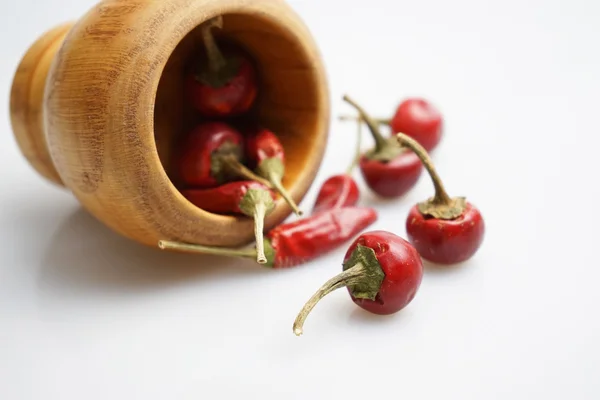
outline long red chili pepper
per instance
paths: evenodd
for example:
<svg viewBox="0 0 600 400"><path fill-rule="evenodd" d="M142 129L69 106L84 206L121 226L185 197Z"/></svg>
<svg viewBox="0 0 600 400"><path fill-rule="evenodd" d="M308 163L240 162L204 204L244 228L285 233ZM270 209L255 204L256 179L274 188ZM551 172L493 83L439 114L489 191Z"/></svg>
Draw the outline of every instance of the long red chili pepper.
<svg viewBox="0 0 600 400"><path fill-rule="evenodd" d="M348 96L344 96L344 100L356 108L360 115L367 125L375 140L375 148L365 153L360 161L360 168L367 184L373 191L383 197L394 198L406 194L417 182L422 172L422 166L418 157L406 147L399 145L394 137L384 138L380 131L377 122L368 115L363 108Z"/></svg>
<svg viewBox="0 0 600 400"><path fill-rule="evenodd" d="M356 149L355 155L351 164L344 174L340 174L332 176L325 181L322 185L317 196L312 212L316 213L331 209L352 206L356 205L360 196L360 191L356 182L351 175L358 162L360 157L362 137L362 120L359 119L357 125L358 127Z"/></svg>
<svg viewBox="0 0 600 400"><path fill-rule="evenodd" d="M198 125L182 142L181 153L178 166L179 176L184 186L201 188L212 187L236 177L242 177L269 185L270 183L259 177L239 162L243 156L243 138L239 132L229 125L221 122L209 122Z"/></svg>
<svg viewBox="0 0 600 400"><path fill-rule="evenodd" d="M297 205L290 195L282 185L282 180L285 174L285 152L282 144L278 138L272 131L262 128L254 129L246 134L245 147L246 157L251 167L255 168L257 174L263 178L267 179L286 201L297 215L303 215Z"/></svg>
<svg viewBox="0 0 600 400"><path fill-rule="evenodd" d="M195 189L183 190L182 193L190 202L206 211L215 213L226 214L232 213L245 215L254 218L256 245L256 257L258 263L263 264L267 262L264 250L263 234L265 217L271 213L275 207L274 198L274 193L261 183L252 181L242 181L229 183L212 189Z"/></svg>
<svg viewBox="0 0 600 400"><path fill-rule="evenodd" d="M346 207L322 212L309 217L286 224L281 225L269 232L265 239L265 252L268 260L265 265L275 268L285 268L295 266L307 262L335 249L355 236L377 220L377 212L371 208ZM158 245L160 249L173 249L203 254L208 254L249 258L256 258L256 251L252 249L233 249L213 247L167 241L160 241Z"/></svg>

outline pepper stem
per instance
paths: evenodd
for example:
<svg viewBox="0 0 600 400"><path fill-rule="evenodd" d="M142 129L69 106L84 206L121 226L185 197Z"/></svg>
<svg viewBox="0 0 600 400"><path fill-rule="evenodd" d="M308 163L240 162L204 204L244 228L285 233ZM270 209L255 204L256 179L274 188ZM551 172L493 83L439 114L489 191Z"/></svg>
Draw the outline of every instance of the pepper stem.
<svg viewBox="0 0 600 400"><path fill-rule="evenodd" d="M265 254L264 243L264 238L263 234L264 228L264 221L267 209L267 208L264 202L259 202L255 204L253 217L254 219L254 229L256 245L256 261L260 264L267 264L267 258Z"/></svg>
<svg viewBox="0 0 600 400"><path fill-rule="evenodd" d="M362 124L363 120L359 117L357 120L357 139L354 157L351 163L346 172L347 175L351 175L353 171L358 164L361 156L362 138Z"/></svg>
<svg viewBox="0 0 600 400"><path fill-rule="evenodd" d="M343 95L343 100L353 106L359 113L361 119L365 121L370 130L375 141L376 147L376 151L380 151L388 146L388 141L384 138L379 129L378 123L371 117L370 117L362 107L347 95Z"/></svg>
<svg viewBox="0 0 600 400"><path fill-rule="evenodd" d="M417 141L403 133L397 133L396 136L399 143L411 149L419 158L431 177L435 190L435 194L431 202L432 204L439 205L450 205L453 201L447 193L430 157L424 147L420 145Z"/></svg>
<svg viewBox="0 0 600 400"><path fill-rule="evenodd" d="M362 119L359 115L358 117L353 115L341 115L337 118L341 121L355 121ZM391 123L391 119L387 118L372 118L374 122L375 122L380 125L390 125Z"/></svg>
<svg viewBox="0 0 600 400"><path fill-rule="evenodd" d="M355 285L361 282L367 272L365 266L360 262L349 268L337 275L325 283L306 303L298 315L293 325L294 334L298 336L302 335L304 322L311 311L321 299L330 293L338 289L343 287Z"/></svg>
<svg viewBox="0 0 600 400"><path fill-rule="evenodd" d="M235 156L231 155L223 155L221 159L226 168L233 174L239 177L258 182L264 185L269 188L271 188L274 186L269 181L259 176L249 169L238 160Z"/></svg>
<svg viewBox="0 0 600 400"><path fill-rule="evenodd" d="M277 191L288 204L296 215L301 216L303 215L303 211L299 209L298 205L296 203L292 198L288 191L283 187L281 180L277 173L271 172L269 175L269 181L274 189Z"/></svg>
<svg viewBox="0 0 600 400"><path fill-rule="evenodd" d="M249 249L234 249L214 247L170 241L160 240L158 243L158 247L163 250L176 250L194 253L234 257L245 258L255 258L257 253L255 250Z"/></svg>
<svg viewBox="0 0 600 400"><path fill-rule="evenodd" d="M214 72L218 72L222 68L226 66L227 62L219 48L212 33L212 29L215 28L222 29L223 25L223 16L218 16L211 19L204 23L202 27L202 34L204 45L205 46L209 62L210 69Z"/></svg>

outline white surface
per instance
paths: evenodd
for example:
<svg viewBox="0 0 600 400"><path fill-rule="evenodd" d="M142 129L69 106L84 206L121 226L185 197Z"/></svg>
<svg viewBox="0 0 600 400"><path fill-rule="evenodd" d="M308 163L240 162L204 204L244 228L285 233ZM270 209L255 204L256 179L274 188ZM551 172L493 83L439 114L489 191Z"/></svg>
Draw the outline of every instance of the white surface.
<svg viewBox="0 0 600 400"><path fill-rule="evenodd" d="M11 134L7 113L9 83L22 53L42 31L62 21L78 17L92 4L92 0L1 0L0 124L1 192L0 341L0 399L192 399L213 398L334 399L600 399L600 352L598 235L598 157L599 29L600 3L592 0L439 0L397 1L387 0L291 1L318 38L330 73L335 113L350 111L339 99L345 90L375 113L385 115L405 95L424 95L439 105L446 117L448 132L434 158L451 194L465 194L484 211L488 233L480 253L460 269L439 272L427 270L417 299L400 314L382 319L357 309L343 290L324 300L308 319L302 339L293 336L291 326L298 309L320 284L339 271L343 249L302 268L278 272L235 261L167 254L141 247L115 235L83 213L69 194L42 181L21 157ZM404 235L404 219L410 205L432 194L430 184L424 177L413 192L400 202L383 202L366 193L362 202L379 208L380 219L373 229L386 229ZM302 206L310 208L318 183L350 161L354 127L334 122L327 156L315 186Z"/></svg>

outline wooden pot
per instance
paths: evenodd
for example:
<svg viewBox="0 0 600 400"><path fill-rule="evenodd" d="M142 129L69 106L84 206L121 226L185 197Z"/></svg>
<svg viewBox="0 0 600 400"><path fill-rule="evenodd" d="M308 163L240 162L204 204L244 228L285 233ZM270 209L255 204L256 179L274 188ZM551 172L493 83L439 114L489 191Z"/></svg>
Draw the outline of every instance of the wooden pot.
<svg viewBox="0 0 600 400"><path fill-rule="evenodd" d="M155 246L160 239L221 246L235 246L249 243L253 237L253 220L207 213L188 202L176 188L169 177L171 150L178 137L199 121L182 96L186 62L202 46L199 25L218 15L224 16L223 37L244 47L256 61L261 81L255 112L260 121L280 135L286 151L286 177L283 183L298 203L305 194L315 177L325 149L329 120L329 98L325 72L316 46L306 26L283 0L104 0L73 25L63 25L47 33L30 48L18 68L11 93L11 114L13 129L21 150L32 166L44 177L71 190L85 208L102 222L119 233L146 245ZM266 223L267 229L285 220L292 210L281 199Z"/></svg>

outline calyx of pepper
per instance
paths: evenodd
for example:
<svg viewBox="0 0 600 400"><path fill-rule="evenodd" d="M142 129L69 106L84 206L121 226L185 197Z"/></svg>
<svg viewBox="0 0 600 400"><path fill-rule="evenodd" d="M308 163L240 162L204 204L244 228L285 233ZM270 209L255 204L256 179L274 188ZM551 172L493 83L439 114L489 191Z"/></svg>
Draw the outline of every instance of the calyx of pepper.
<svg viewBox="0 0 600 400"><path fill-rule="evenodd" d="M417 141L407 135L399 132L396 136L399 143L407 147L417 155L428 172L432 180L435 190L435 195L426 201L422 202L417 205L419 212L425 216L445 220L452 220L462 216L467 206L466 197L450 197L447 193L430 157L424 147L420 145Z"/></svg>
<svg viewBox="0 0 600 400"><path fill-rule="evenodd" d="M385 276L380 264L373 249L362 245L357 245L351 256L343 265L343 270L346 271L358 265L362 265L363 270L359 279L347 286L353 297L363 299L375 300Z"/></svg>
<svg viewBox="0 0 600 400"><path fill-rule="evenodd" d="M308 300L298 315L294 323L293 328L294 333L298 336L302 335L304 322L311 311L320 300L328 294L342 287L347 287L354 298L375 300L385 277L384 273L373 249L361 245L357 245L347 262L343 264L344 271L328 281Z"/></svg>
<svg viewBox="0 0 600 400"><path fill-rule="evenodd" d="M426 201L419 203L417 207L420 213L426 216L439 219L448 220L452 220L461 216L464 212L466 208L466 197L455 197L443 202L438 202L435 196Z"/></svg>
<svg viewBox="0 0 600 400"><path fill-rule="evenodd" d="M275 207L275 204L268 190L260 189L249 189L242 199L239 205L240 210L247 216L253 217L254 221L254 226L256 245L256 259L259 264L266 264L268 261L266 254L263 234L264 230L264 221L266 216L272 212Z"/></svg>
<svg viewBox="0 0 600 400"><path fill-rule="evenodd" d="M375 147L364 154L367 159L386 163L396 158L406 150L406 149L399 145L398 141L393 137L386 139L380 131L380 124L367 113L362 106L357 103L347 95L344 95L343 100L347 102L357 110L359 114L359 124L363 121L366 123L375 141Z"/></svg>
<svg viewBox="0 0 600 400"><path fill-rule="evenodd" d="M195 79L199 82L214 88L219 88L228 84L234 77L238 75L241 67L242 61L239 57L231 56L224 56L218 46L212 33L213 28L223 29L223 16L218 16L202 24L202 34L205 48L208 59L206 63L200 63L195 74Z"/></svg>
<svg viewBox="0 0 600 400"><path fill-rule="evenodd" d="M283 162L280 158L272 157L271 158L267 158L260 162L256 170L257 174L266 179L271 185L284 199L292 209L294 213L300 216L304 214L303 213L287 191L283 186L282 181L285 174L285 167Z"/></svg>
<svg viewBox="0 0 600 400"><path fill-rule="evenodd" d="M238 144L231 142L226 142L211 153L211 175L216 179L219 184L226 182L237 175L233 172L229 166L232 161L239 161L243 155L242 149Z"/></svg>

